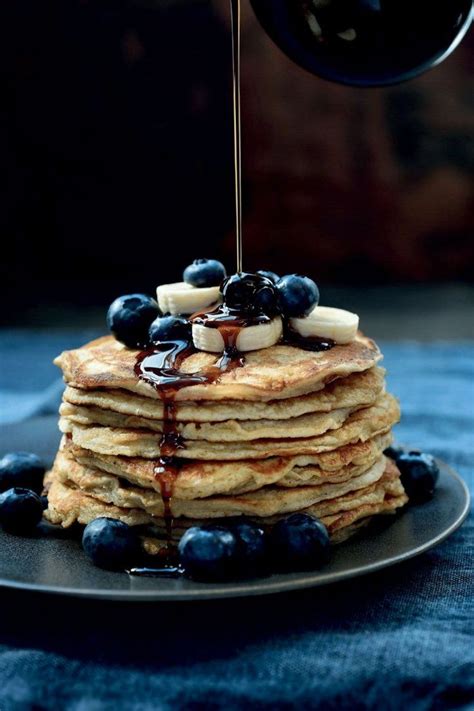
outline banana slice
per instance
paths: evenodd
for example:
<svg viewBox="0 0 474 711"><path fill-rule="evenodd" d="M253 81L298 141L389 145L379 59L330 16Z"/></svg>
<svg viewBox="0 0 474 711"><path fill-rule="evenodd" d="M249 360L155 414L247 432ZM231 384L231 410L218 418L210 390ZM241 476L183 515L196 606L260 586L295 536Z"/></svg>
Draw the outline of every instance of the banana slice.
<svg viewBox="0 0 474 711"><path fill-rule="evenodd" d="M180 314L191 314L206 308L215 303L221 300L219 286L203 288L198 288L184 282L165 284L157 287L157 295L158 305L163 313Z"/></svg>
<svg viewBox="0 0 474 711"><path fill-rule="evenodd" d="M303 337L314 337L327 338L333 340L339 344L346 344L352 341L356 336L359 324L359 316L346 310L330 307L320 306L316 306L310 314L303 318L290 318L290 327Z"/></svg>
<svg viewBox="0 0 474 711"><path fill-rule="evenodd" d="M241 352L245 352L267 348L277 343L281 337L282 333L282 321L280 317L276 317L269 322L245 327L242 328L237 336L236 345L237 350ZM223 353L226 345L223 337L218 329L202 325L203 324L192 324L192 334L194 346L199 350L217 353Z"/></svg>

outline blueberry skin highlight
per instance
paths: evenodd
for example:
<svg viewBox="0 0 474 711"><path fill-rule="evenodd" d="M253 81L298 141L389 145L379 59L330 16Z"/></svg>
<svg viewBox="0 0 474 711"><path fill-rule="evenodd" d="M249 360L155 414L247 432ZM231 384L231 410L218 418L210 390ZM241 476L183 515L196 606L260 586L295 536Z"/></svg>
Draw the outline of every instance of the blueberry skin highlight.
<svg viewBox="0 0 474 711"><path fill-rule="evenodd" d="M43 479L45 472L45 467L42 461L37 455L27 452L12 452L6 454L0 461L0 493L14 487L26 488L40 494L43 488Z"/></svg>
<svg viewBox="0 0 474 711"><path fill-rule="evenodd" d="M185 317L171 316L167 316L159 317L153 321L149 328L148 334L150 343L156 343L165 341L182 340L191 340L191 332L192 334L191 324Z"/></svg>
<svg viewBox="0 0 474 711"><path fill-rule="evenodd" d="M416 503L424 502L432 498L439 476L439 468L434 457L429 454L412 451L410 452L401 454L395 462L401 474L401 481L411 502Z"/></svg>
<svg viewBox="0 0 474 711"><path fill-rule="evenodd" d="M118 297L109 307L107 315L107 326L116 339L130 348L144 348L148 343L148 331L151 324L157 317L161 315L157 302L149 296L137 293Z"/></svg>
<svg viewBox="0 0 474 711"><path fill-rule="evenodd" d="M0 524L5 531L12 533L20 534L31 533L41 520L43 512L43 507L41 499L36 493L28 489L16 487L8 490L0 495Z"/></svg>
<svg viewBox="0 0 474 711"><path fill-rule="evenodd" d="M295 513L286 518L279 521L275 524L270 534L270 547L273 560L276 567L283 570L312 570L320 567L328 561L330 553L330 541L328 533L324 525L315 517L302 513Z"/></svg>
<svg viewBox="0 0 474 711"><path fill-rule="evenodd" d="M280 280L280 276L274 272L273 271L265 270L259 270L255 273L257 274L264 277L268 279L275 285Z"/></svg>
<svg viewBox="0 0 474 711"><path fill-rule="evenodd" d="M83 549L94 564L99 567L111 570L123 570L130 566L135 565L139 562L141 555L140 539L132 527L121 521L104 517L100 517L92 521L85 527L82 538Z"/></svg>
<svg viewBox="0 0 474 711"><path fill-rule="evenodd" d="M278 282L276 286L279 296L279 302L282 313L288 317L303 317L308 315L319 302L319 290L315 282L308 277L295 274L284 275Z"/></svg>
<svg viewBox="0 0 474 711"><path fill-rule="evenodd" d="M183 281L191 285L199 288L219 286L226 276L226 271L224 265L219 261L211 259L195 259L193 263L186 268L183 273Z"/></svg>
<svg viewBox="0 0 474 711"><path fill-rule="evenodd" d="M235 556L236 570L240 576L245 576L265 572L266 567L267 547L266 535L264 531L258 524L243 516L234 518L225 521L224 526L228 527L235 536L237 540L237 548Z"/></svg>
<svg viewBox="0 0 474 711"><path fill-rule="evenodd" d="M186 531L179 542L178 549L180 563L186 575L194 579L204 581L214 581L225 580L236 574L237 538L227 527L215 525L195 526Z"/></svg>

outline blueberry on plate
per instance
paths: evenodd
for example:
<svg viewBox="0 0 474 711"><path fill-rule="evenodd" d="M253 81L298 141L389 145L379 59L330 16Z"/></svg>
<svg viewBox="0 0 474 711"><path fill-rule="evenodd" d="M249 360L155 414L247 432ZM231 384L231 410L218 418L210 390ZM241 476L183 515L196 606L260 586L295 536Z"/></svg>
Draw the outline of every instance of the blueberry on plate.
<svg viewBox="0 0 474 711"><path fill-rule="evenodd" d="M265 532L258 524L243 516L225 520L224 526L229 528L235 536L237 540L237 548L235 556L236 569L239 574L244 576L254 574L258 572L263 572L267 550L267 545Z"/></svg>
<svg viewBox="0 0 474 711"><path fill-rule="evenodd" d="M191 340L191 324L186 318L179 316L174 316L170 315L156 318L149 327L149 339L151 343L154 343L178 340Z"/></svg>
<svg viewBox="0 0 474 711"><path fill-rule="evenodd" d="M236 573L237 538L229 528L215 524L200 526L193 526L184 533L178 545L179 561L186 575L195 579L204 581L225 580Z"/></svg>
<svg viewBox="0 0 474 711"><path fill-rule="evenodd" d="M195 259L193 263L186 268L183 273L183 281L195 287L210 287L220 285L226 276L226 271L224 265L219 261L212 259Z"/></svg>
<svg viewBox="0 0 474 711"><path fill-rule="evenodd" d="M265 314L269 316L273 316L277 314L279 310L278 303L278 295L275 287L271 280L263 276L256 274L242 272L232 275L225 280L221 287L221 290L225 304L228 308L239 312L244 315L247 314Z"/></svg>
<svg viewBox="0 0 474 711"><path fill-rule="evenodd" d="M413 502L421 502L429 500L433 495L434 491L439 475L439 468L434 457L429 454L413 451L400 454L396 462L397 466L401 473L401 480L409 499Z"/></svg>
<svg viewBox="0 0 474 711"><path fill-rule="evenodd" d="M259 275L264 277L268 279L275 285L279 281L280 277L280 276L275 273L275 272L267 270L258 270L256 273Z"/></svg>
<svg viewBox="0 0 474 711"><path fill-rule="evenodd" d="M8 490L0 495L0 524L5 531L22 534L31 532L38 524L42 518L43 510L41 499L35 492L25 488L16 487Z"/></svg>
<svg viewBox="0 0 474 711"><path fill-rule="evenodd" d="M282 277L277 283L276 287L278 291L280 307L283 314L288 317L303 317L308 315L319 302L319 290L315 282L308 277L295 274L290 274Z"/></svg>
<svg viewBox="0 0 474 711"><path fill-rule="evenodd" d="M10 452L0 459L0 493L14 487L20 487L32 490L39 494L42 490L43 486L43 479L45 472L45 467L42 461L37 455L27 452Z"/></svg>
<svg viewBox="0 0 474 711"><path fill-rule="evenodd" d="M148 331L151 324L160 314L160 312L157 302L149 296L142 294L132 294L118 297L111 305L108 310L107 317L107 325L109 329L118 340L130 348L138 348L145 347L148 342Z"/></svg>
<svg viewBox="0 0 474 711"><path fill-rule="evenodd" d="M306 513L295 513L286 518L279 521L274 525L270 535L270 544L272 557L276 567L286 570L310 570L318 568L328 561L330 549L330 540L326 527L316 518Z"/></svg>
<svg viewBox="0 0 474 711"><path fill-rule="evenodd" d="M391 445L384 450L384 455L389 458L396 462L397 462L399 457L407 451L402 447Z"/></svg>
<svg viewBox="0 0 474 711"><path fill-rule="evenodd" d="M141 556L141 548L139 536L130 526L119 520L104 517L100 517L92 521L85 527L82 538L83 549L94 564L99 567L112 570L123 570L137 562Z"/></svg>

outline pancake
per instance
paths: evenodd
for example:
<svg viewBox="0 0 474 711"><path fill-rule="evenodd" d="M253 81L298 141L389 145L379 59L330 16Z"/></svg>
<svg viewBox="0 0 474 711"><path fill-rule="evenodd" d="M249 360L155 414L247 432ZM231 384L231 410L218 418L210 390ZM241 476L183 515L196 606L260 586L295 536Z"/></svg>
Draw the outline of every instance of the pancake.
<svg viewBox="0 0 474 711"><path fill-rule="evenodd" d="M335 409L371 404L383 393L385 371L378 366L368 370L335 380L321 390L297 397L265 402L228 400L218 401L180 402L178 408L178 418L180 422L220 422L228 420L283 420L315 412L328 412ZM78 406L99 408L131 416L157 420L162 420L164 415L163 401L132 394L129 390L85 390L67 386L63 398L65 402Z"/></svg>
<svg viewBox="0 0 474 711"><path fill-rule="evenodd" d="M274 439L312 437L340 427L352 413L358 410L362 406L355 406L351 408L343 408L321 413L314 413L303 415L286 420L265 420L253 421L231 420L215 423L184 423L177 421L172 429L187 441L192 440L211 442L249 442L257 439L268 438ZM144 429L163 434L167 426L160 420L130 416L94 407L80 407L63 402L59 412L62 417L80 425L100 425L117 429Z"/></svg>
<svg viewBox="0 0 474 711"><path fill-rule="evenodd" d="M191 525L246 515L267 529L287 514L303 511L322 520L334 543L343 541L367 525L374 516L393 512L407 502L397 467L382 454L392 440L391 429L401 415L396 399L385 392L384 371L378 364L382 356L376 344L359 333L354 341L319 353L283 344L244 354L243 366L224 371L214 383L192 383L174 390L167 379L165 393L142 379L134 372L139 351L127 349L110 335L63 354L54 361L63 371L66 386L60 411L60 428L64 435L52 470L45 479L49 502L45 518L66 528L76 523L83 525L102 515L136 526L146 552L157 553L170 548ZM202 373L218 362L215 353L194 352L179 363L180 374Z"/></svg>
<svg viewBox="0 0 474 711"><path fill-rule="evenodd" d="M177 390L176 401L227 400L244 400L265 402L299 396L314 392L336 379L370 369L383 357L375 343L359 333L354 341L346 345L338 345L327 351L313 352L286 345L276 345L269 348L246 353L244 366L222 374L219 380L212 384L196 384ZM159 399L160 395L153 386L136 377L134 369L138 352L127 348L110 335L94 341L78 349L64 352L55 360L56 365L62 368L66 382L75 388L95 390L99 388L127 390L150 398ZM197 352L185 358L179 369L184 373L198 372L216 363L216 356L205 352Z"/></svg>
<svg viewBox="0 0 474 711"><path fill-rule="evenodd" d="M309 457L297 457L291 458L275 457L263 460L246 460L217 462L185 461L178 471L173 484L174 495L179 499L187 500L221 494L237 494L257 490L265 486L276 485L284 487L310 486L322 483L343 481L367 471L379 458L392 439L390 434L384 434L367 441L348 445L335 451ZM82 448L65 439L62 445L68 455L84 466L114 475L135 485L162 493L159 481L155 476L155 462L141 458L119 457L98 454Z"/></svg>
<svg viewBox="0 0 474 711"><path fill-rule="evenodd" d="M388 431L399 419L399 407L395 398L385 393L374 405L357 411L349 416L342 426L315 437L288 439L260 439L249 442L214 442L189 440L175 452L178 458L208 460L264 459L274 456L292 456L311 455L338 448L353 442L364 441ZM160 438L156 434L146 430L132 430L99 426L87 426L78 424L66 418L61 418L59 424L62 432L71 436L73 443L83 448L102 454L149 458L156 459L160 457Z"/></svg>
<svg viewBox="0 0 474 711"><path fill-rule="evenodd" d="M384 473L386 466L385 457L381 456L375 464L362 474L337 483L327 482L314 486L288 488L274 487L266 487L256 491L239 495L216 496L191 500L179 500L175 492L168 506L168 514L176 518L218 518L226 516L239 515L266 517L305 509L324 500L342 496L350 492L367 488L379 480ZM62 482L76 487L99 500L123 508L136 508L143 509L152 516L161 517L165 516L165 504L161 495L153 490L129 485L125 486L116 476L83 466L68 456L66 452L59 452L53 468L54 475Z"/></svg>
<svg viewBox="0 0 474 711"><path fill-rule="evenodd" d="M360 520L378 514L391 512L405 504L407 499L399 479L399 472L391 461L387 461L385 472L378 482L358 491L320 502L308 507L305 511L320 518L332 536ZM60 480L56 473L52 472L47 477L49 489L48 494L49 505L44 517L52 523L68 527L77 522L84 525L96 518L104 516L121 520L132 526L152 526L158 537L164 537L166 526L163 520L152 516L142 509L134 508L124 508L111 504L107 504ZM185 527L196 524L199 520L186 520L184 527L177 525L174 529L174 534L177 540L182 534ZM275 523L277 516L266 519L260 519L264 525Z"/></svg>

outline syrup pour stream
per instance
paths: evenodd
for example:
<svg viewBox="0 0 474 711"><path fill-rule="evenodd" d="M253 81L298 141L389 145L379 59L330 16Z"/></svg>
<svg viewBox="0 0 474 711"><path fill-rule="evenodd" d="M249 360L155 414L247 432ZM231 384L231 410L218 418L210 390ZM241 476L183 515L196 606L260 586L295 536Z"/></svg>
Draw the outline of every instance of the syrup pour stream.
<svg viewBox="0 0 474 711"><path fill-rule="evenodd" d="M234 168L235 190L236 232L236 270L238 274L243 271L243 252L242 229L242 194L241 171L241 111L240 88L241 84L240 77L240 0L230 0L231 10L232 44L233 79L233 121L234 143Z"/></svg>

